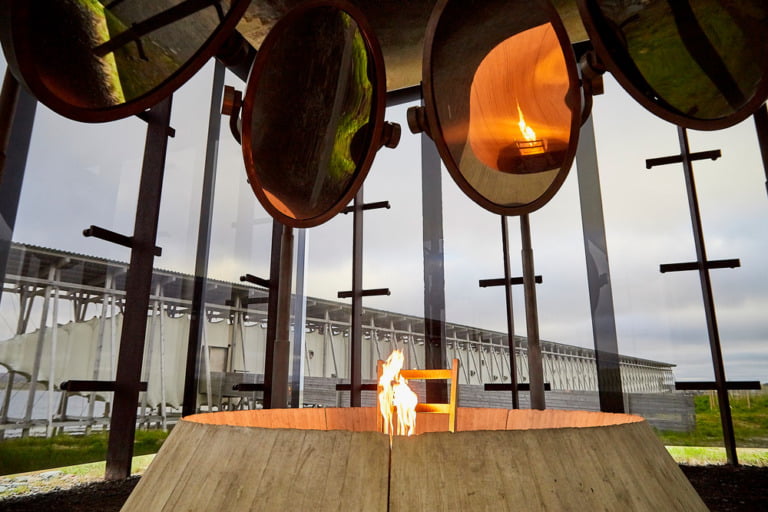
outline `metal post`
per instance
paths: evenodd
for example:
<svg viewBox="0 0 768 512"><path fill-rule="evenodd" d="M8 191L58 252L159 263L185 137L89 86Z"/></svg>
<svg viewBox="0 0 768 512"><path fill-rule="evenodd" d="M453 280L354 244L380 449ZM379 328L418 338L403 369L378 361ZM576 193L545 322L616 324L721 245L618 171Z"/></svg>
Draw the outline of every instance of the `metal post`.
<svg viewBox="0 0 768 512"><path fill-rule="evenodd" d="M0 147L2 162L0 162L0 298L4 287L6 270L20 197L37 104L36 99L22 88L10 72L6 71L5 77L0 95L0 144L7 143L4 147Z"/></svg>
<svg viewBox="0 0 768 512"><path fill-rule="evenodd" d="M296 276L296 292L294 296L294 334L293 339L291 408L298 408L302 406L303 400L306 341L305 325L306 321L306 306L305 279L307 263L307 246L308 230L299 228L297 237Z"/></svg>
<svg viewBox="0 0 768 512"><path fill-rule="evenodd" d="M114 404L110 425L105 478L109 480L125 479L129 476L136 428L136 409L138 401L143 354L157 234L157 229L170 122L172 99L170 95L148 111L148 125L143 164L138 196L130 264L126 281L125 311L122 329L116 376Z"/></svg>
<svg viewBox="0 0 768 512"><path fill-rule="evenodd" d="M267 309L267 326L265 350L264 383L263 407L268 409L272 407L273 362L275 358L275 342L277 331L277 317L279 288L281 264L281 251L283 227L277 220L273 220L272 230L269 284L269 293Z"/></svg>
<svg viewBox="0 0 768 512"><path fill-rule="evenodd" d="M44 290L43 303L40 325L38 332L37 341L34 360L30 378L25 414L23 422L22 437L27 437L29 434L35 397L36 393L46 332L49 313L49 304L56 273L56 266L52 264L49 270L48 281Z"/></svg>
<svg viewBox="0 0 768 512"><path fill-rule="evenodd" d="M714 369L717 392L719 402L721 422L727 459L729 464L738 465L738 460L727 386L718 329L714 302L708 266L702 226L690 155L691 155L686 130L678 126L678 135L681 151L683 156L682 161L684 172L698 265L702 293L705 309L705 314Z"/></svg>
<svg viewBox="0 0 768 512"><path fill-rule="evenodd" d="M61 271L57 268L54 281L53 294L53 305L52 316L53 320L51 328L51 336L50 359L48 389L48 401L47 422L46 437L50 437L54 434L53 421L53 403L56 378L55 369L55 363L58 346L58 323L59 287L58 285L61 281Z"/></svg>
<svg viewBox="0 0 768 512"><path fill-rule="evenodd" d="M105 291L102 300L101 314L99 321L97 335L97 341L96 352L94 358L94 365L92 375L93 380L99 380L105 333L107 316L107 307L109 300L108 290L112 288L113 272L108 270L105 279ZM93 422L96 397L96 392L90 392L88 399L88 405L86 433L90 431Z"/></svg>
<svg viewBox="0 0 768 512"><path fill-rule="evenodd" d="M511 276L509 253L509 242L507 217L502 214L501 219L502 240L504 264L504 275L505 283L504 287L507 319L507 324L509 355L510 379L512 387L512 397L513 409L519 409L519 399L517 387L517 371L515 357L514 324L512 286L510 282Z"/></svg>
<svg viewBox="0 0 768 512"><path fill-rule="evenodd" d="M221 118L220 112L224 85L225 67L220 61L215 60L214 74L212 88L205 162L204 167L195 269L195 278L190 316L190 328L188 342L182 409L182 416L194 414L197 408L197 385L199 377L201 340L205 317L205 303L212 218L213 210Z"/></svg>
<svg viewBox="0 0 768 512"><path fill-rule="evenodd" d="M526 319L528 350L528 361L530 384L530 404L532 409L545 409L545 402L543 369L540 345L537 306L535 284L535 277L529 217L527 214L520 216L520 220L522 244L522 258Z"/></svg>
<svg viewBox="0 0 768 512"><path fill-rule="evenodd" d="M426 134L421 134L422 192L423 248L424 282L424 313L425 369L440 369L446 367L445 328L445 293L442 200L441 183L441 159L434 143ZM429 379L426 383L426 401L434 403L448 403L448 389L447 382Z"/></svg>
<svg viewBox="0 0 768 512"><path fill-rule="evenodd" d="M591 115L582 127L576 156L580 204L590 303L600 408L603 412L624 413L624 405L616 327L601 193L593 120Z"/></svg>
<svg viewBox="0 0 768 512"><path fill-rule="evenodd" d="M765 104L757 110L753 116L756 128L756 133L758 138L764 170L766 177L766 189L768 192L768 104Z"/></svg>
<svg viewBox="0 0 768 512"><path fill-rule="evenodd" d="M288 404L288 391L290 356L290 323L291 293L293 258L293 229L289 226L282 226L279 268L279 285L277 291L277 308L275 322L275 334L272 360L267 359L265 363L272 368L271 383L269 390L270 397L269 408L286 408Z"/></svg>
<svg viewBox="0 0 768 512"><path fill-rule="evenodd" d="M350 336L350 407L361 407L362 363L362 309L363 253L363 213L364 197L363 186L360 186L354 200L353 226L352 298Z"/></svg>

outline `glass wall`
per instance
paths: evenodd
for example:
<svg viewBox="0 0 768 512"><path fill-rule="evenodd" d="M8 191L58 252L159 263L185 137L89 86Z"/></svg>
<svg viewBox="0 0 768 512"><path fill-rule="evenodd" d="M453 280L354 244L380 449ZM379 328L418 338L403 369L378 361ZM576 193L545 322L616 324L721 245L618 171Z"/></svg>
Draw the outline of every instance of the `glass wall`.
<svg viewBox="0 0 768 512"><path fill-rule="evenodd" d="M55 387L64 379L112 379L114 374L130 250L81 234L91 224L128 235L132 234L146 127L137 117L99 126L71 122L39 105L0 309L0 361L6 369L8 407L3 410L3 424L22 418L70 420L78 428L103 415L110 395L71 397L67 412ZM645 159L679 153L675 127L646 113L607 75L605 95L595 98L594 114L619 347L623 360L625 390L632 393L669 391L673 379L711 380L713 376L698 278L694 272L660 274L658 264L696 260L682 170L678 164L645 170ZM461 382L482 398L481 384L510 381L506 315L503 288L479 288L478 280L503 277L500 219L465 197L444 169L440 190L421 190L421 137L408 132L404 106L389 108L387 119L403 125L400 147L380 150L364 186L365 202L389 201L392 207L364 213L363 288L390 288L391 295L364 298L363 379L375 378L375 362L395 347L405 350L409 367L424 366L424 296L422 194L442 194L443 212L447 354L462 359ZM267 319L266 288L239 281L245 273L269 279L273 222L256 200L247 181L240 149L223 117L218 152L198 404L204 410L258 406L261 393L232 391L234 382L260 382L264 373ZM768 330L763 314L768 306L767 234L762 221L768 214L763 171L751 119L725 131L689 133L693 152L722 148L723 158L694 164L709 259L741 258L741 268L712 271L727 377L734 380L768 380L764 339ZM164 254L156 259L144 371L150 390L142 397L146 422L161 423L178 414L183 386L213 66L209 64L174 96L172 123L177 135L170 139L157 241ZM575 166L553 201L530 215L536 272L544 277L537 289L538 315L544 348L545 380L553 386L550 405L594 407L597 402L592 332ZM349 380L350 301L336 296L352 287L352 215L340 215L306 233L306 325L292 333L304 333L304 395L300 403L325 406L348 403L348 392L336 393L335 384ZM520 286L513 287L518 380L526 383L524 297ZM509 219L512 276L522 275L519 221ZM40 383L28 413L29 380ZM242 90L242 81L227 73L226 82Z"/></svg>

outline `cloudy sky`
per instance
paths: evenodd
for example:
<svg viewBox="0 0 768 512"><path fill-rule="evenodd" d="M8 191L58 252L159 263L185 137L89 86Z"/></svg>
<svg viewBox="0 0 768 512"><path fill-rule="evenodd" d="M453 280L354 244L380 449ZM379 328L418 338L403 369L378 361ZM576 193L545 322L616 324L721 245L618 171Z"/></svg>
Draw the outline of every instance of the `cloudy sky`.
<svg viewBox="0 0 768 512"><path fill-rule="evenodd" d="M695 260L695 252L681 166L673 165L645 170L645 159L679 153L675 127L651 115L631 99L610 77L606 77L606 94L595 99L594 114L620 352L676 364L677 379L713 379L698 275L694 272L659 274L659 264ZM105 125L88 125L70 121L39 107L14 239L21 242L128 261L128 250L79 234L91 223L129 235L132 230L145 130L142 121L129 119ZM768 229L768 198L752 119L720 132L690 132L692 151L722 149L723 158L694 164L709 259L741 258L741 268L712 271L715 300L728 379L768 380ZM365 288L390 287L392 296L365 299L368 306L415 315L423 315L420 138L407 131L404 107L389 111L387 119L403 124L403 137L398 149L381 149L364 187L367 201L389 200L393 208L365 214ZM555 199L531 216L536 271L545 281L537 287L541 338L590 348L592 337L575 167ZM502 289L478 287L478 280L503 276L499 216L486 212L463 195L444 170L442 188L444 215L447 321L503 331L506 327ZM164 251L156 266L188 273L193 273L211 73L209 64L175 95L173 121L178 136L170 142L158 241ZM245 182L241 151L224 126L220 145L210 269L212 277L234 281L244 273L268 276L270 221ZM336 292L351 287L352 217L341 215L309 232L308 295L335 300ZM513 274L521 275L519 222L509 219ZM516 333L525 334L522 288L515 286ZM0 329L12 327L15 309L4 296ZM229 75L227 82L242 89L242 82Z"/></svg>

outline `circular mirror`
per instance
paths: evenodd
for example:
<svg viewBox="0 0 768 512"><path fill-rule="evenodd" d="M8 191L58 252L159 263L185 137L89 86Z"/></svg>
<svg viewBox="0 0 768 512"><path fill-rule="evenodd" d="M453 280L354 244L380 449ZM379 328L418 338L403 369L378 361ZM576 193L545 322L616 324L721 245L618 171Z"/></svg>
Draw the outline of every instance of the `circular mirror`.
<svg viewBox="0 0 768 512"><path fill-rule="evenodd" d="M491 0L478 5L464 0L450 0L439 3L429 24L424 62L424 93L427 130L435 142L448 170L462 190L485 209L504 215L519 215L535 210L547 202L559 188L571 166L577 145L581 112L581 99L577 69L571 46L557 13L548 1L514 2Z"/></svg>
<svg viewBox="0 0 768 512"><path fill-rule="evenodd" d="M311 227L322 223L334 216L349 203L362 182L381 143L386 90L382 55L379 46L361 14L352 6L339 2L308 2L291 11L275 25L262 44L250 75L242 107L242 146L247 174L254 192L267 211L283 224L294 227Z"/></svg>
<svg viewBox="0 0 768 512"><path fill-rule="evenodd" d="M14 74L40 102L62 115L75 120L89 122L105 122L136 114L154 105L179 87L203 65L233 29L248 5L248 0L6 0L0 3L0 35L8 64Z"/></svg>
<svg viewBox="0 0 768 512"><path fill-rule="evenodd" d="M652 0L629 2L618 2L611 0L578 0L579 9L591 40L600 58L621 84L636 100L656 115L668 121L687 128L709 130L731 126L752 114L768 98L768 4L763 0Z"/></svg>

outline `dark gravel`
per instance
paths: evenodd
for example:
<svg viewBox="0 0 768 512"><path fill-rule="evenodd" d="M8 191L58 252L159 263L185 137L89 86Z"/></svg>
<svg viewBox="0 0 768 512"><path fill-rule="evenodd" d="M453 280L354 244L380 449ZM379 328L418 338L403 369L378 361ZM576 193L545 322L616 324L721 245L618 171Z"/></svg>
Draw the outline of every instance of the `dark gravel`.
<svg viewBox="0 0 768 512"><path fill-rule="evenodd" d="M693 466L681 466L683 471L711 510L718 512L735 512L768 511L768 467ZM0 511L19 512L118 512L140 478L132 477L126 480L113 482L97 482L79 486L66 490L24 496L0 500Z"/></svg>

